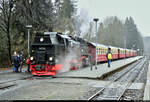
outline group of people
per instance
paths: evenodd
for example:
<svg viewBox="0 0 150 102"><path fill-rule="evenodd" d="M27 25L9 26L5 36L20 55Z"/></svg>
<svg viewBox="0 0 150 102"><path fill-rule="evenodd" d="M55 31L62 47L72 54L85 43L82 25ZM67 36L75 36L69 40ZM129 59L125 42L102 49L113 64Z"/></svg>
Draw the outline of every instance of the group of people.
<svg viewBox="0 0 150 102"><path fill-rule="evenodd" d="M12 57L13 73L14 72L22 72L22 68L24 60L24 58L23 51L20 51L17 55L17 52L15 50L14 53ZM28 70L27 70L28 72L30 71ZM29 68L28 67L28 69L29 69Z"/></svg>

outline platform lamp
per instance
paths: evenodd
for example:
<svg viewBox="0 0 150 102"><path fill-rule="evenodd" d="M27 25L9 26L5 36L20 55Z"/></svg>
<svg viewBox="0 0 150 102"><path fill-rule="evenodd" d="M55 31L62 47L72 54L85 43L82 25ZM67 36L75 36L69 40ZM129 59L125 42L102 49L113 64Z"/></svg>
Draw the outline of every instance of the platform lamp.
<svg viewBox="0 0 150 102"><path fill-rule="evenodd" d="M30 57L29 50L30 52L30 47L29 49L30 45L30 28L32 28L32 25L26 25L26 27L28 31L28 57Z"/></svg>
<svg viewBox="0 0 150 102"><path fill-rule="evenodd" d="M97 48L98 38L97 27L97 23L99 19L98 18L94 18L93 20L95 23L96 24L95 28L95 32L97 36L96 39L96 56L95 65L95 69L97 69Z"/></svg>

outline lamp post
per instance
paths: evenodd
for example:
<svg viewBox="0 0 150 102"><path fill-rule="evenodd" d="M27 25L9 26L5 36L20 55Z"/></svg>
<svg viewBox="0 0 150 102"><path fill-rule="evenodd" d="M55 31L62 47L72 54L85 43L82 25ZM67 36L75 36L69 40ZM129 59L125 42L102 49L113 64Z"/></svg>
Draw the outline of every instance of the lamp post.
<svg viewBox="0 0 150 102"><path fill-rule="evenodd" d="M96 26L95 27L95 32L97 36L96 39L96 52L95 65L95 69L97 69L97 46L98 40L97 27L97 23L99 19L98 18L94 18L93 21L95 21Z"/></svg>
<svg viewBox="0 0 150 102"><path fill-rule="evenodd" d="M30 42L30 28L32 28L32 25L26 25L28 32L28 57L30 57L30 53L29 55L30 48L29 50L30 44L29 46Z"/></svg>
<svg viewBox="0 0 150 102"><path fill-rule="evenodd" d="M29 49L30 45L30 28L32 28L32 25L29 25L29 19L27 15L27 21L26 25L27 23L26 27L28 31L28 57L30 57L30 47ZM32 0L29 0L28 3L29 3L28 8L28 12L27 13L31 12L30 11L30 5L32 2Z"/></svg>

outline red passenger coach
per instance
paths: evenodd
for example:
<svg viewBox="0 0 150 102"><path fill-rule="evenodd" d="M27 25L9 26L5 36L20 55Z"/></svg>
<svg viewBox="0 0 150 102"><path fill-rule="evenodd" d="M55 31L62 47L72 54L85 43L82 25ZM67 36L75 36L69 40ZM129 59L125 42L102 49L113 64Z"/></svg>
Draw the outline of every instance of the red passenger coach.
<svg viewBox="0 0 150 102"><path fill-rule="evenodd" d="M110 49L111 47L112 59L113 60L114 60L119 58L118 54L119 54L118 50L119 51L117 47L115 47L109 46Z"/></svg>
<svg viewBox="0 0 150 102"><path fill-rule="evenodd" d="M94 65L96 54L96 45L93 43L88 43L88 52L91 57L92 62Z"/></svg>
<svg viewBox="0 0 150 102"><path fill-rule="evenodd" d="M119 52L118 56L119 54L119 58L125 58L125 49L121 48L120 47L118 52Z"/></svg>
<svg viewBox="0 0 150 102"><path fill-rule="evenodd" d="M137 56L137 52L138 51L134 50L134 56Z"/></svg>
<svg viewBox="0 0 150 102"><path fill-rule="evenodd" d="M97 48L97 52L98 58L97 56L98 59L97 60L98 62L107 61L106 55L107 53L108 47L104 45L100 44L98 44Z"/></svg>
<svg viewBox="0 0 150 102"><path fill-rule="evenodd" d="M92 62L95 63L96 59L96 48L97 50L97 62L107 61L106 55L108 48L107 46L101 44L97 44L97 47L95 43L89 43L88 47L89 46L88 52L91 56L92 58Z"/></svg>
<svg viewBox="0 0 150 102"><path fill-rule="evenodd" d="M128 49L126 49L126 57L130 57L130 50Z"/></svg>

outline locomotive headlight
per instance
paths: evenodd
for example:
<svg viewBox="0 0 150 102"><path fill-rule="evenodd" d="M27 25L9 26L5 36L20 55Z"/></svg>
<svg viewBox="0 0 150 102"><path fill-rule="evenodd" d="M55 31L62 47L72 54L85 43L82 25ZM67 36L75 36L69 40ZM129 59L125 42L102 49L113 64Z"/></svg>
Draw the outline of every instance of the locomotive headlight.
<svg viewBox="0 0 150 102"><path fill-rule="evenodd" d="M40 37L40 42L43 42L44 40L43 36L41 39Z"/></svg>
<svg viewBox="0 0 150 102"><path fill-rule="evenodd" d="M30 61L31 60L35 59L32 57L34 56L30 57Z"/></svg>
<svg viewBox="0 0 150 102"><path fill-rule="evenodd" d="M53 59L53 57L49 57L49 60L52 61Z"/></svg>

